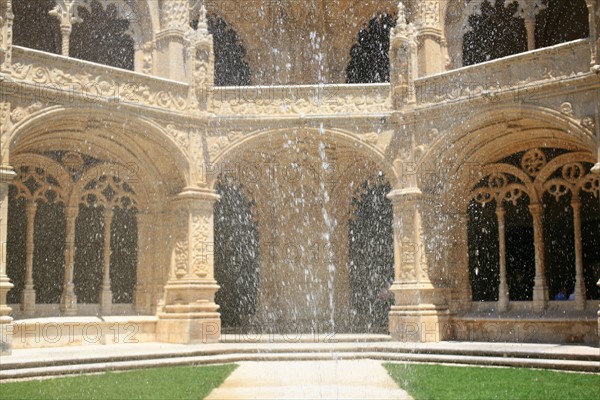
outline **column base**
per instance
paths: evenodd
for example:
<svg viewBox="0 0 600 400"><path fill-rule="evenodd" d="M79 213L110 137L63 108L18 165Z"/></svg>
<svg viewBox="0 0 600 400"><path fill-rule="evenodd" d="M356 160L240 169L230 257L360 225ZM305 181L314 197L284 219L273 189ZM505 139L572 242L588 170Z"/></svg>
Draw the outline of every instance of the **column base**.
<svg viewBox="0 0 600 400"><path fill-rule="evenodd" d="M219 288L215 281L182 280L169 282L165 288L165 304L158 313L158 318L156 336L158 341L170 343L186 344L219 342L221 329L220 313L216 312L220 306L214 303L214 295Z"/></svg>
<svg viewBox="0 0 600 400"><path fill-rule="evenodd" d="M139 314L150 314L151 310L150 296L145 286L136 287L134 297L134 307L135 311Z"/></svg>
<svg viewBox="0 0 600 400"><path fill-rule="evenodd" d="M186 313L176 314L170 314L166 313L160 314L156 329L156 337L159 342L182 344L207 343L213 343L219 341L221 333L221 327L220 314L216 312L212 313L196 313L190 314Z"/></svg>
<svg viewBox="0 0 600 400"><path fill-rule="evenodd" d="M74 284L67 284L63 290L60 301L60 311L66 316L73 316L77 315L77 298L74 292Z"/></svg>
<svg viewBox="0 0 600 400"><path fill-rule="evenodd" d="M35 313L36 301L36 291L32 288L26 288L22 290L21 299L21 310L24 316L28 317L32 317Z"/></svg>
<svg viewBox="0 0 600 400"><path fill-rule="evenodd" d="M404 342L437 342L453 338L450 323L450 316L447 299L449 294L447 289L434 288L431 284L394 284L391 288L395 295L396 304L391 309L389 316L389 330L393 340Z"/></svg>
<svg viewBox="0 0 600 400"><path fill-rule="evenodd" d="M389 324L390 334L393 341L422 343L431 342L438 342L451 339L453 335L452 330L450 315L447 309L439 308L416 308L412 310L392 307L389 316Z"/></svg>
<svg viewBox="0 0 600 400"><path fill-rule="evenodd" d="M100 309L101 315L110 315L112 311L112 291L109 289L103 289L100 294Z"/></svg>
<svg viewBox="0 0 600 400"><path fill-rule="evenodd" d="M575 308L577 311L581 311L585 310L586 306L586 292L585 287L583 284L583 279L581 279L581 283L579 284L576 283L574 292L575 296Z"/></svg>
<svg viewBox="0 0 600 400"><path fill-rule="evenodd" d="M547 286L534 286L533 293L533 310L536 312L540 312L546 310L549 299L548 290Z"/></svg>
<svg viewBox="0 0 600 400"><path fill-rule="evenodd" d="M471 305L471 300L472 296L469 290L465 290L461 288L455 288L451 290L451 301L449 305L450 312L457 313L461 313L466 312L470 309Z"/></svg>
<svg viewBox="0 0 600 400"><path fill-rule="evenodd" d="M13 333L14 327L12 321L14 320L8 316L0 316L0 356L6 356L11 355L12 351Z"/></svg>

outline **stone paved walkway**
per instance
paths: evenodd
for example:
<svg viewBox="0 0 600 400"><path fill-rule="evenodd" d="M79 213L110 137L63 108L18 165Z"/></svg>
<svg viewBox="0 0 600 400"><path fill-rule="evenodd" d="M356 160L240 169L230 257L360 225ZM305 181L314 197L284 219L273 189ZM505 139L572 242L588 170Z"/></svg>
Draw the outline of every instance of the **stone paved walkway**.
<svg viewBox="0 0 600 400"><path fill-rule="evenodd" d="M339 361L302 361L260 362L240 362L238 367L225 381L220 387L215 390L206 398L212 400L255 399L388 399L400 400L412 398L404 390L400 389L387 373L381 362L370 360L341 360Z"/></svg>

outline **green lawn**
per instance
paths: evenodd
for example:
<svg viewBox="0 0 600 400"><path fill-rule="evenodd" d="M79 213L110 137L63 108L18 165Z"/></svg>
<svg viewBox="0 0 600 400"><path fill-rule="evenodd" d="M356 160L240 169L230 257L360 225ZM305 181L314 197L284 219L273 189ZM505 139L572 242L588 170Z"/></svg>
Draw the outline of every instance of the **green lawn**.
<svg viewBox="0 0 600 400"><path fill-rule="evenodd" d="M6 383L0 384L0 399L4 400L13 399L73 399L83 400L100 399L104 400L121 399L201 399L208 395L212 389L220 385L237 366L231 364L227 365L188 367L156 368L122 372L110 372L101 374L41 380Z"/></svg>
<svg viewBox="0 0 600 400"><path fill-rule="evenodd" d="M600 399L600 375L560 372L519 368L489 368L412 364L402 364L386 363L385 367L394 380L416 400L435 399L435 400L454 399L509 399L578 400L589 399L596 400Z"/></svg>

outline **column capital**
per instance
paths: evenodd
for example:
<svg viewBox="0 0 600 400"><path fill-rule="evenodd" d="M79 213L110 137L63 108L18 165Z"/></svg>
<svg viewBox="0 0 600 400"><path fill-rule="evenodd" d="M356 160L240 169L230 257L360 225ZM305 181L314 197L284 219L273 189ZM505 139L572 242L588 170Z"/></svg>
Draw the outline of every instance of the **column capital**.
<svg viewBox="0 0 600 400"><path fill-rule="evenodd" d="M385 196L395 204L403 202L414 202L420 200L424 198L424 196L422 192L419 188L415 187L408 187L410 188L398 189L394 189L389 193Z"/></svg>
<svg viewBox="0 0 600 400"><path fill-rule="evenodd" d="M505 216L506 212L506 211L502 203L501 202L497 204L496 209L495 211L497 216L501 217Z"/></svg>
<svg viewBox="0 0 600 400"><path fill-rule="evenodd" d="M1 165L0 168L0 183L8 183L12 181L17 175L13 168L11 166L7 165Z"/></svg>
<svg viewBox="0 0 600 400"><path fill-rule="evenodd" d="M530 212L534 215L540 215L543 209L542 210L542 205L538 203L533 203L535 204L530 204L529 207Z"/></svg>
<svg viewBox="0 0 600 400"><path fill-rule="evenodd" d="M207 188L193 187L186 187L172 200L176 203L185 202L209 202L212 206L212 204L220 199L220 197L215 190Z"/></svg>

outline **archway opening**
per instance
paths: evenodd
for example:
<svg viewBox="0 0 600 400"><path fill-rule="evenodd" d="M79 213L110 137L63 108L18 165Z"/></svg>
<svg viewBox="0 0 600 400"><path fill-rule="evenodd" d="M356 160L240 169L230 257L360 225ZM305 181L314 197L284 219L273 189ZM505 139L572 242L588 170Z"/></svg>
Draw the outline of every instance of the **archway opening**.
<svg viewBox="0 0 600 400"><path fill-rule="evenodd" d="M393 229L393 214L391 202L386 196L391 190L390 184L382 174L368 181L364 181L361 186L361 193L352 199L355 211L349 226L349 265L350 285L352 296L352 331L374 333L388 333L388 315L394 299L392 294L389 290L394 278Z"/></svg>
<svg viewBox="0 0 600 400"><path fill-rule="evenodd" d="M389 82L390 78L390 62L389 57L390 31L396 24L397 17L389 14L380 14L369 21L368 25L359 32L355 42L350 51L350 55L351 59L346 70L346 83L372 83Z"/></svg>
<svg viewBox="0 0 600 400"><path fill-rule="evenodd" d="M219 164L221 175L215 187L223 196L215 209L215 274L221 287L216 300L222 307L224 325L235 332L239 330L273 334L323 334L335 332L387 333L387 315L392 297L388 290L393 274L393 236L391 226L391 205L385 196L391 188L380 167L367 156L332 136L294 130L283 135L274 134L262 137L238 150L230 150L226 161Z"/></svg>

